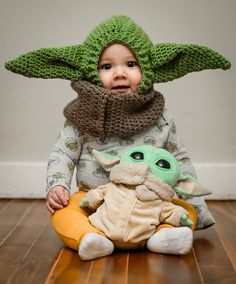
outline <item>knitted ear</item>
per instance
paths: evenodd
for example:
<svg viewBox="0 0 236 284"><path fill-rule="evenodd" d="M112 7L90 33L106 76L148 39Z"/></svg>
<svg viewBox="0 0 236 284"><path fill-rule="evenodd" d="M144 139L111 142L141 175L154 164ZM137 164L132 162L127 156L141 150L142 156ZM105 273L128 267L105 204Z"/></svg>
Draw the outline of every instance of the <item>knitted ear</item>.
<svg viewBox="0 0 236 284"><path fill-rule="evenodd" d="M6 63L5 66L10 71L23 75L27 77L33 77L46 79L53 78L59 78L71 80L77 80L82 78L83 76L81 69L80 69L82 53L82 45L76 45L72 46L60 48L44 48L24 54Z"/></svg>
<svg viewBox="0 0 236 284"><path fill-rule="evenodd" d="M221 55L208 47L192 44L161 43L154 46L151 51L151 60L153 68L154 74L154 82L157 83L165 82L173 80L183 76L191 72L200 71L206 69L215 69L220 68L224 70L229 69L231 65L229 61Z"/></svg>

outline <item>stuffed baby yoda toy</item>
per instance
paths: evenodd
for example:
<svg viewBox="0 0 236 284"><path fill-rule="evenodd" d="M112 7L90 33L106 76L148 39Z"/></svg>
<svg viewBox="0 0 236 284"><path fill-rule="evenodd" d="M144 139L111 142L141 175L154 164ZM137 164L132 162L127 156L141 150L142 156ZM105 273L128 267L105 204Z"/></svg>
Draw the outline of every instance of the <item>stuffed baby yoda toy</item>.
<svg viewBox="0 0 236 284"><path fill-rule="evenodd" d="M146 245L148 249L154 252L177 254L184 254L188 253L192 246L192 230L195 225L195 218L194 213L191 221L188 211L180 206L173 204L174 190L186 195L195 196L210 194L210 192L202 188L195 179L188 175L181 174L177 161L170 153L163 149L147 145L142 145L137 147L132 147L128 151L122 152L117 156L112 156L103 152L93 150L93 154L101 165L106 171L110 171L110 183L98 187L98 188L90 190L80 203L80 207L87 207L97 211L88 217L90 221L97 229L104 233L107 239L107 245L110 246L109 252L111 253L115 247L122 248L137 248ZM156 230L160 223L165 223L179 228L179 230L169 229ZM167 239L165 247L159 247L159 237ZM82 239L80 255L84 260L83 243ZM96 253L89 259L97 257ZM84 238L86 243L86 235Z"/></svg>

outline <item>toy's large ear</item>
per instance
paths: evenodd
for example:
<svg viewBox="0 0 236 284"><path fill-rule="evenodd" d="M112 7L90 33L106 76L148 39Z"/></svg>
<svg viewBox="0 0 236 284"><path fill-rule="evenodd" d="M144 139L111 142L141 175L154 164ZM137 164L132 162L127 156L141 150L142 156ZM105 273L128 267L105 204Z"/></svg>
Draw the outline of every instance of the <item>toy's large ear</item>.
<svg viewBox="0 0 236 284"><path fill-rule="evenodd" d="M93 149L92 152L94 156L97 160L104 170L109 172L112 168L112 167L120 162L120 158L117 156L110 155L104 152Z"/></svg>
<svg viewBox="0 0 236 284"><path fill-rule="evenodd" d="M6 62L5 67L11 71L23 75L27 77L31 77L47 79L52 78L59 78L71 80L77 80L82 79L83 75L80 67L82 55L82 45L74 45L76 46L71 46L59 48L44 48L24 54L20 56L13 60Z"/></svg>
<svg viewBox="0 0 236 284"><path fill-rule="evenodd" d="M185 196L192 197L208 195L213 193L203 187L198 183L196 179L189 175L183 175L180 180L178 180L176 184L173 188L175 192L181 194Z"/></svg>
<svg viewBox="0 0 236 284"><path fill-rule="evenodd" d="M157 83L165 82L173 80L183 76L191 72L200 71L206 69L215 69L220 68L224 70L229 69L231 65L228 60L218 53L207 47L193 44L160 43L154 46L151 51L151 60L153 68L154 74L154 82Z"/></svg>

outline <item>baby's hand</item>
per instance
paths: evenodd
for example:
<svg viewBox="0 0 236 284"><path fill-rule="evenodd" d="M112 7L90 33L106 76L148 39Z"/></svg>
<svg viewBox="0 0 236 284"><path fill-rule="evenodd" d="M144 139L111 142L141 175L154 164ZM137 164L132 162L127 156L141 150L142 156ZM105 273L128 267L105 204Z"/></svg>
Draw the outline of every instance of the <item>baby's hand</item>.
<svg viewBox="0 0 236 284"><path fill-rule="evenodd" d="M51 214L55 214L55 210L61 209L67 205L69 201L70 195L69 193L64 187L60 186L54 186L49 192L46 199L47 200L46 202L47 208Z"/></svg>
<svg viewBox="0 0 236 284"><path fill-rule="evenodd" d="M190 228L192 227L193 223L188 217L187 214L183 214L180 219L180 225L182 226L186 226Z"/></svg>
<svg viewBox="0 0 236 284"><path fill-rule="evenodd" d="M88 200L85 196L84 199L83 197L80 203L80 206L81 208L88 207L89 203L88 205Z"/></svg>

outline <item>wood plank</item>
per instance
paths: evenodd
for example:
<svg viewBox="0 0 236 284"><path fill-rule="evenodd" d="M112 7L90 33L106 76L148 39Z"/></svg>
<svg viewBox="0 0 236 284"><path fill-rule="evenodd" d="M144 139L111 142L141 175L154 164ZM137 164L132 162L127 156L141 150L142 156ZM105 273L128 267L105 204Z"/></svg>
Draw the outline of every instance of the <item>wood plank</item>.
<svg viewBox="0 0 236 284"><path fill-rule="evenodd" d="M58 261L51 274L46 282L47 284L56 283L91 283L95 284L106 283L136 283L138 284L144 281L150 284L155 283L174 283L175 279L180 279L180 283L184 282L182 283L200 283L200 278L196 264L192 253L186 256L174 256L155 254L145 250L141 251L125 252L127 251L116 251L113 255L92 261L81 261L76 252L65 248L60 256ZM175 273L170 273L170 267L172 267Z"/></svg>
<svg viewBox="0 0 236 284"><path fill-rule="evenodd" d="M129 251L115 250L115 252L109 257L107 257L107 266L105 270L104 281L103 283L107 283L118 284L122 283L123 284L127 284L128 282L128 277L129 257ZM92 267L96 269L96 266L95 265ZM91 274L93 274L95 270L93 270ZM87 283L92 283L91 281Z"/></svg>
<svg viewBox="0 0 236 284"><path fill-rule="evenodd" d="M44 283L47 278L51 268L55 262L63 246L62 242L58 238L52 228L50 223L48 221L42 230L32 246L32 247L25 256L22 261L18 265L14 272L10 278L11 283Z"/></svg>
<svg viewBox="0 0 236 284"><path fill-rule="evenodd" d="M223 246L230 260L235 272L236 272L236 248L235 244L236 240L236 202L234 201L226 201L222 202L218 201L216 202L211 202L209 207L214 216L217 221L214 227Z"/></svg>
<svg viewBox="0 0 236 284"><path fill-rule="evenodd" d="M144 281L151 284L153 283L157 283L157 281L161 283L165 283L163 281L163 274L161 270L161 269L163 262L163 255L159 254L154 254L145 250L143 251L131 251L130 254L129 258L128 277L128 283L134 283L139 284L144 282Z"/></svg>
<svg viewBox="0 0 236 284"><path fill-rule="evenodd" d="M52 270L46 282L47 284L58 283L81 283L85 284L90 283L94 284L105 283L110 283L114 284L127 283L128 261L128 253L123 251L116 251L113 255L91 261L81 261L77 253L67 248L64 248L55 266Z"/></svg>
<svg viewBox="0 0 236 284"><path fill-rule="evenodd" d="M126 284L128 280L128 273L129 255L129 251L115 250L115 252L110 256L105 257L100 259L94 260L91 267L90 272L85 283L94 283L98 284L103 283L112 283L117 284L122 283ZM83 283L82 280L81 283Z"/></svg>
<svg viewBox="0 0 236 284"><path fill-rule="evenodd" d="M90 283L93 284L110 283L115 284L126 283L127 275L127 257L128 253L120 251L117 252L111 256L106 257L98 259L91 261L82 261L76 252L67 248L64 248L50 274L47 279L46 284L59 283L81 283L86 284Z"/></svg>
<svg viewBox="0 0 236 284"><path fill-rule="evenodd" d="M163 273L165 278L165 282L163 283L176 283L177 278L179 283L190 283L192 284L197 283L197 284L201 283L201 276L199 272L198 266L192 250L189 254L182 256L164 255L163 260ZM170 273L170 271L172 271L175 273Z"/></svg>
<svg viewBox="0 0 236 284"><path fill-rule="evenodd" d="M107 256L99 259L94 260L91 265L90 272L88 275L86 284L93 284L111 283L113 282L107 282L106 277L108 277L108 271L110 270L109 268L109 264L111 260L111 256ZM83 264L82 260L81 263L82 264ZM81 283L83 283L82 280Z"/></svg>
<svg viewBox="0 0 236 284"><path fill-rule="evenodd" d="M12 200L8 199L0 199L0 213L3 208L4 210L4 207L8 206L8 203Z"/></svg>
<svg viewBox="0 0 236 284"><path fill-rule="evenodd" d="M1 246L0 260L1 264L0 271L0 283L6 283L7 281L14 273L19 263L23 260L25 256L31 248L45 224L45 216L42 216L42 207L46 212L45 208L45 204L35 201L28 203L28 204L28 210L24 212L23 218L18 217L21 221L17 223L17 226L13 229L11 233L4 241ZM22 206L27 204L26 202L21 202Z"/></svg>
<svg viewBox="0 0 236 284"><path fill-rule="evenodd" d="M31 208L33 206L34 202L34 201L30 202L25 200L10 200L12 201L7 201L5 206L2 207L0 217L0 229L1 227L0 234L0 246L2 245L4 241L13 231L16 227L18 223L20 223Z"/></svg>
<svg viewBox="0 0 236 284"><path fill-rule="evenodd" d="M164 262L168 262L168 258L172 256L166 256L162 254L157 254L149 252L147 252L147 254L144 259L145 263L144 265L145 267L144 273L142 276L142 269L139 273L139 279L140 277L139 283L143 283L141 282L146 280L151 283L156 283L156 281L159 283L169 283L168 280L168 275L165 275L163 268L164 268ZM134 279L135 281L135 274L138 272L134 270L134 269L135 265L135 257L132 262L132 257L130 257L130 267L129 271L133 270L135 271L130 275L133 276L130 280L131 284ZM142 265L142 259L140 259L140 265ZM146 279L146 274L148 275ZM138 259L140 258L137 255Z"/></svg>
<svg viewBox="0 0 236 284"><path fill-rule="evenodd" d="M176 279L178 279L178 283L200 283L200 277L197 265L192 252L185 256L164 255L152 253L144 250L145 251L138 251L130 253L129 270L128 279L129 279L128 283L133 283L140 284L145 281L149 284L154 283L176 283Z"/></svg>
<svg viewBox="0 0 236 284"><path fill-rule="evenodd" d="M194 232L194 247L190 254L183 256L160 255L146 251L122 251L116 250L113 255L92 261L81 261L76 251L71 250L65 247L55 234L49 222L48 213L45 208L45 201L13 200L8 200L0 203L0 223L1 227L0 236L2 241L0 247L0 283L78 283L89 284L112 283L137 284L147 282L148 284L157 283L236 283L235 263L236 259L236 247L235 243L236 235L236 202L220 201L210 201L208 204L216 220L216 225L206 230Z"/></svg>
<svg viewBox="0 0 236 284"><path fill-rule="evenodd" d="M89 272L92 262L82 262L76 252L65 247L63 249L50 273L45 283L46 284L56 283L58 284L71 283L69 284L78 283L87 283L85 281ZM81 280L81 275L83 281L79 281Z"/></svg>
<svg viewBox="0 0 236 284"><path fill-rule="evenodd" d="M236 277L233 267L228 257L225 252L225 251L215 230L213 226L207 230L197 231L194 234L194 251L202 277L204 283L218 283L222 284L224 283L231 284L235 283Z"/></svg>

